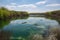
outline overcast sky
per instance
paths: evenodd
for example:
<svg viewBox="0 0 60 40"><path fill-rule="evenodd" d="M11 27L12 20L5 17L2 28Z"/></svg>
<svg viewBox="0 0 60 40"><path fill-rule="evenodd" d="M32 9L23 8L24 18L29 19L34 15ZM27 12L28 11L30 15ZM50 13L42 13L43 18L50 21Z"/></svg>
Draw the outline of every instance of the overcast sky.
<svg viewBox="0 0 60 40"><path fill-rule="evenodd" d="M44 12L54 10L60 10L60 0L0 0L0 7L3 6L11 10L22 11L35 12Z"/></svg>

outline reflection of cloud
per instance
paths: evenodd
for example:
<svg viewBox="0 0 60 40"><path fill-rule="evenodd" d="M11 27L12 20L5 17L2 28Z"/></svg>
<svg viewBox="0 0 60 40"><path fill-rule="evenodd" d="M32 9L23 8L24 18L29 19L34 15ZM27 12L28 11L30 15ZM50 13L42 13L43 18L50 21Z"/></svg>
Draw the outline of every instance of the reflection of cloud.
<svg viewBox="0 0 60 40"><path fill-rule="evenodd" d="M39 28L45 29L45 26L36 26Z"/></svg>
<svg viewBox="0 0 60 40"><path fill-rule="evenodd" d="M45 6L55 7L56 6L60 6L60 4L49 4Z"/></svg>

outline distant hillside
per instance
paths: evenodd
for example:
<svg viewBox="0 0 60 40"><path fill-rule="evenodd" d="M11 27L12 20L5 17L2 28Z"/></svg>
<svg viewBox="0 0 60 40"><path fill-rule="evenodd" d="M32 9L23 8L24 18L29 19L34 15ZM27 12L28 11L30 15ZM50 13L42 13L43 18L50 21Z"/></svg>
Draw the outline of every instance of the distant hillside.
<svg viewBox="0 0 60 40"><path fill-rule="evenodd" d="M46 15L49 16L56 17L60 17L60 10L55 10L57 11L46 12Z"/></svg>
<svg viewBox="0 0 60 40"><path fill-rule="evenodd" d="M46 13L30 13L30 15L44 15Z"/></svg>

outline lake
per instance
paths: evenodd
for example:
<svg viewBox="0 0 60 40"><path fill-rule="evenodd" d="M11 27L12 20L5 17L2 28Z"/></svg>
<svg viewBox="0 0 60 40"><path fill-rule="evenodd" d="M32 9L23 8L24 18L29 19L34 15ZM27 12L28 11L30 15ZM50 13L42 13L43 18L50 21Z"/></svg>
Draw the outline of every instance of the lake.
<svg viewBox="0 0 60 40"><path fill-rule="evenodd" d="M45 37L49 35L49 29L58 27L59 28L60 25L59 22L55 20L52 20L44 17L30 17L26 19L16 19L16 20L10 20L10 21L8 20L7 21L0 21L0 26L2 26L2 28L0 28L0 33L3 34L1 35L3 39L2 40L4 39L7 38L7 40L33 40L34 37L41 37L42 38L42 37ZM3 37L2 35L4 35ZM43 36L41 37L41 36ZM2 33L1 33L2 32Z"/></svg>

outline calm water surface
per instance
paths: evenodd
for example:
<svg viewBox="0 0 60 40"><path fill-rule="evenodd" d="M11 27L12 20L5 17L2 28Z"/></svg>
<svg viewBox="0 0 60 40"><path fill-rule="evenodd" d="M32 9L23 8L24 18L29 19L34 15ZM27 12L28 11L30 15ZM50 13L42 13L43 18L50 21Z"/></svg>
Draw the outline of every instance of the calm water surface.
<svg viewBox="0 0 60 40"><path fill-rule="evenodd" d="M10 37L11 40L14 39L12 40L17 40L21 39L22 40L26 40L23 38L27 38L26 39L31 35L38 34L43 35L43 34L47 35L48 33L48 31L50 28L59 27L59 23L55 20L48 19L43 17L30 17L27 19L21 19L9 21L11 22L9 24L4 26L2 29L2 30L11 32L12 35Z"/></svg>

